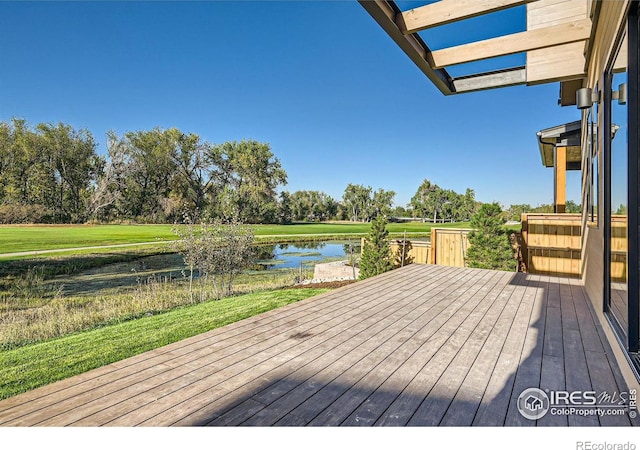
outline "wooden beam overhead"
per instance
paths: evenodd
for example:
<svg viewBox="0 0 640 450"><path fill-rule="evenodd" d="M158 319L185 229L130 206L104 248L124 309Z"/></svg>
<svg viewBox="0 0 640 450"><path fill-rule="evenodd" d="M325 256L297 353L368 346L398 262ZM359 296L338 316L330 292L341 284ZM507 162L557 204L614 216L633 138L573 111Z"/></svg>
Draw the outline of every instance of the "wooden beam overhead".
<svg viewBox="0 0 640 450"><path fill-rule="evenodd" d="M437 68L512 54L550 47L589 39L591 28L591 22L589 18L562 24L513 34L431 52L432 67Z"/></svg>
<svg viewBox="0 0 640 450"><path fill-rule="evenodd" d="M451 78L445 69L435 69L428 63L429 57L431 52L419 35L404 35L398 27L394 19L400 14L400 10L393 1L378 0L358 0L361 5L416 65L433 83L443 94L448 95L452 94L452 90Z"/></svg>
<svg viewBox="0 0 640 450"><path fill-rule="evenodd" d="M407 34L414 33L429 28L454 22L508 8L523 5L537 0L442 0L435 3L408 10L403 12L396 17L396 22L403 33Z"/></svg>
<svg viewBox="0 0 640 450"><path fill-rule="evenodd" d="M455 93L462 93L490 89L500 87L512 86L526 83L526 71L524 67L509 69L500 71L463 77L453 79L453 84L455 89Z"/></svg>

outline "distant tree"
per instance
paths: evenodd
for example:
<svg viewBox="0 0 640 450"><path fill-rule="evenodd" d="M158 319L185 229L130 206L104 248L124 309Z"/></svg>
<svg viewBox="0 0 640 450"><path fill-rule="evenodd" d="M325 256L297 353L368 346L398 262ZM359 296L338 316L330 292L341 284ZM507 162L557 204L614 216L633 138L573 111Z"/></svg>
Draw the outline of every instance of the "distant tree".
<svg viewBox="0 0 640 450"><path fill-rule="evenodd" d="M278 158L274 156L268 143L262 143L252 140L244 140L240 142L234 141L212 146L209 152L210 161L216 166L216 172L220 183L217 197L214 202L214 213L221 218L229 217L229 213L244 223L267 223L276 221L277 211L277 188L287 183L287 175ZM215 211L217 204L232 206L232 211Z"/></svg>
<svg viewBox="0 0 640 450"><path fill-rule="evenodd" d="M523 213L532 212L532 207L528 204L512 204L505 212L508 220L516 221L520 221Z"/></svg>
<svg viewBox="0 0 640 450"><path fill-rule="evenodd" d="M391 209L393 204L393 200L396 194L394 191L386 191L380 188L374 192L371 202L371 217L387 216L391 213Z"/></svg>
<svg viewBox="0 0 640 450"><path fill-rule="evenodd" d="M554 205L550 204L542 204L538 206L533 208L532 208L530 212L535 213L554 213L555 207L554 209Z"/></svg>
<svg viewBox="0 0 640 450"><path fill-rule="evenodd" d="M388 232L386 229L386 220L380 216L371 221L371 227L362 248L362 255L360 261L360 270L359 279L365 279L383 273L392 269L393 265L391 259L389 242L388 241Z"/></svg>
<svg viewBox="0 0 640 450"><path fill-rule="evenodd" d="M475 197L475 192L473 189L467 188L463 197L462 198L461 213L459 219L463 221L468 221L477 211L480 206Z"/></svg>
<svg viewBox="0 0 640 450"><path fill-rule="evenodd" d="M293 216L291 208L291 196L288 191L283 191L279 193L278 208L278 219L279 223L285 224L289 224L293 221Z"/></svg>
<svg viewBox="0 0 640 450"><path fill-rule="evenodd" d="M151 130L144 130L126 133L124 138L126 143L128 162L120 206L120 215L137 221L162 223L180 214L175 208L170 208L171 191L175 184L177 171L177 149L172 137L176 130L166 130L159 128Z"/></svg>
<svg viewBox="0 0 640 450"><path fill-rule="evenodd" d="M365 221L369 219L371 211L372 195L372 188L361 185L348 184L343 195L343 202L350 212L350 220L355 221L362 220L360 221Z"/></svg>
<svg viewBox="0 0 640 450"><path fill-rule="evenodd" d="M198 135L191 133L184 133L174 128L168 131L168 137L175 148L173 154L176 171L174 179L174 184L171 197L177 199L183 209L193 217L197 217L206 211L209 199L218 180L214 165L210 158L210 144L201 141Z"/></svg>
<svg viewBox="0 0 640 450"><path fill-rule="evenodd" d="M411 215L411 211L408 211L406 207L401 206L397 206L391 211L391 215L395 217L410 217Z"/></svg>
<svg viewBox="0 0 640 450"><path fill-rule="evenodd" d="M90 219L97 220L103 219L108 220L114 218L112 214L115 208L116 203L122 199L127 168L127 150L126 145L123 139L118 137L114 131L107 132L107 151L108 157L104 162L104 167L87 202L87 215Z"/></svg>
<svg viewBox="0 0 640 450"><path fill-rule="evenodd" d="M508 232L503 228L504 222L501 208L498 203L482 204L479 210L471 219L471 227L475 230L469 233L469 246L466 256L467 262L470 267L499 270L514 271L516 264Z"/></svg>
<svg viewBox="0 0 640 450"><path fill-rule="evenodd" d="M627 215L627 206L623 204L620 204L615 213L617 215Z"/></svg>
<svg viewBox="0 0 640 450"><path fill-rule="evenodd" d="M582 211L582 209L581 204L578 204L572 200L568 200L566 203L565 208L565 212L568 213L574 213L574 214L583 212Z"/></svg>
<svg viewBox="0 0 640 450"><path fill-rule="evenodd" d="M32 128L22 119L12 119L11 122L0 122L0 203L7 205L23 206L43 212L48 210L51 213L30 215L32 218L43 217L59 223L84 221L87 216L86 205L93 185L104 164L104 159L96 155L96 144L90 132L86 130L77 130L69 125L61 123L55 124L41 123Z"/></svg>
<svg viewBox="0 0 640 450"><path fill-rule="evenodd" d="M415 213L419 217L424 218L428 215L432 214L434 209L436 192L441 189L436 184L432 184L428 179L424 179L416 193L412 198L410 203Z"/></svg>

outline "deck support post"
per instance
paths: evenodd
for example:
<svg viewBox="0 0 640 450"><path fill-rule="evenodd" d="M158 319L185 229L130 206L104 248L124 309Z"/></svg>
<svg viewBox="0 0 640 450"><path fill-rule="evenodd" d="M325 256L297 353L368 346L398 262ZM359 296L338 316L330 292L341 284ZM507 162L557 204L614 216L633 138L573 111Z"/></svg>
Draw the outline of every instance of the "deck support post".
<svg viewBox="0 0 640 450"><path fill-rule="evenodd" d="M567 148L563 146L556 146L555 150L554 173L554 213L565 213L566 209L566 170Z"/></svg>

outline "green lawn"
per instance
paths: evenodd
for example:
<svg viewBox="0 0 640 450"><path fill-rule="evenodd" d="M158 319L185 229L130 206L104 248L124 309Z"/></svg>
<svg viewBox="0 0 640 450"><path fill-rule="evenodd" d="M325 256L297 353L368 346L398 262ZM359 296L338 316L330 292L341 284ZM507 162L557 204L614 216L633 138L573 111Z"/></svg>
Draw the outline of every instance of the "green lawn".
<svg viewBox="0 0 640 450"><path fill-rule="evenodd" d="M0 254L19 252L123 244L174 240L176 236L172 233L172 225L77 225L45 226L37 225L35 226L0 226ZM323 235L334 237L363 235L369 231L370 223L312 223L306 224L298 223L289 225L256 225L256 233L257 237L276 236L294 236L305 235L319 237ZM431 228L430 224L415 222L407 223L389 223L388 230L392 233L428 233ZM469 223L457 223L455 224L438 224L438 227L468 227Z"/></svg>
<svg viewBox="0 0 640 450"><path fill-rule="evenodd" d="M175 309L165 313L129 321L11 350L0 352L0 400L5 398L127 358L243 319L279 307L325 292L327 289L288 289L262 292L238 296Z"/></svg>

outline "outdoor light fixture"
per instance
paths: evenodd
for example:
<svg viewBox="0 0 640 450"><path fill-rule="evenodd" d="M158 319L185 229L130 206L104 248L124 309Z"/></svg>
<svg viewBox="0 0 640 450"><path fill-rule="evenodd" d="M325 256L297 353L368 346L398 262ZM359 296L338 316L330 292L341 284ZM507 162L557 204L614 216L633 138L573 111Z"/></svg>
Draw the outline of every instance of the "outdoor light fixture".
<svg viewBox="0 0 640 450"><path fill-rule="evenodd" d="M577 108L583 110L581 109L586 109L590 108L593 104L599 102L599 93L597 92L594 93L591 88L581 88L576 91L576 100Z"/></svg>
<svg viewBox="0 0 640 450"><path fill-rule="evenodd" d="M618 91L613 91L612 94L612 99L617 99L619 105L626 105L627 101L627 87L626 83L623 83L618 86Z"/></svg>

